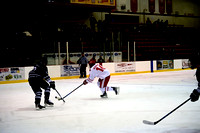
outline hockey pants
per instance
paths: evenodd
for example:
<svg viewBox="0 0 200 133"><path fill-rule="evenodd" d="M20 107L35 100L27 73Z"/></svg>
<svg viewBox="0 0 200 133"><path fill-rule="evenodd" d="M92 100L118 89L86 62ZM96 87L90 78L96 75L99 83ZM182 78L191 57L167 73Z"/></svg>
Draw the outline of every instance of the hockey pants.
<svg viewBox="0 0 200 133"><path fill-rule="evenodd" d="M106 91L113 91L113 89L114 88L110 87L107 86L110 79L110 76L105 77L107 78L101 79L99 78L98 82L97 83L98 86L102 92L103 93Z"/></svg>

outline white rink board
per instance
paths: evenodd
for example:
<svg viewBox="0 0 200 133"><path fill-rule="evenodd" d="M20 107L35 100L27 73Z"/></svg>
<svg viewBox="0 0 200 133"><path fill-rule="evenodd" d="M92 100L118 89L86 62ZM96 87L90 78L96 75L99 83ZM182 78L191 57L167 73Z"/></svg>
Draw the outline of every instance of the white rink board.
<svg viewBox="0 0 200 133"><path fill-rule="evenodd" d="M134 65L134 72L150 72L151 70L151 61L137 61L135 62L125 62L128 63L133 63ZM48 71L51 78L57 78L61 77L62 71L61 69L62 65L48 65L50 66L46 66L48 67ZM174 69L178 69L187 68L188 66L188 62L187 60L189 59L180 59L178 60L174 60ZM121 63L125 63L123 62L113 62L111 63L103 63L103 67L107 68L110 72L112 74L116 73L116 64ZM30 67L24 67L24 79L27 80L28 78L28 74L33 68L33 66L28 66ZM156 71L157 69L157 62L155 59L153 62L153 70ZM88 67L87 66L86 71L87 75L89 75L89 64ZM77 65L75 64L70 64L73 65ZM182 64L186 64L187 65L182 65ZM1 85L1 81L0 83Z"/></svg>

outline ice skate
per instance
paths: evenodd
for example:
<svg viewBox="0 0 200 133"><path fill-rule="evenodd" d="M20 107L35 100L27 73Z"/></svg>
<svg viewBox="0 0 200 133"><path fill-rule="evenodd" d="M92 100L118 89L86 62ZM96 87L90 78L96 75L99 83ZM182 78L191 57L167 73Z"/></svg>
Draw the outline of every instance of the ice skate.
<svg viewBox="0 0 200 133"><path fill-rule="evenodd" d="M101 95L99 96L102 98L107 98L107 94L106 91Z"/></svg>
<svg viewBox="0 0 200 133"><path fill-rule="evenodd" d="M35 106L36 110L46 109L44 108L46 107L39 104L36 104Z"/></svg>
<svg viewBox="0 0 200 133"><path fill-rule="evenodd" d="M119 93L120 88L118 87L112 87L113 89L114 92L115 90L115 94L118 95Z"/></svg>
<svg viewBox="0 0 200 133"><path fill-rule="evenodd" d="M46 100L44 103L46 108L48 106L49 107L53 107L54 103L49 100Z"/></svg>

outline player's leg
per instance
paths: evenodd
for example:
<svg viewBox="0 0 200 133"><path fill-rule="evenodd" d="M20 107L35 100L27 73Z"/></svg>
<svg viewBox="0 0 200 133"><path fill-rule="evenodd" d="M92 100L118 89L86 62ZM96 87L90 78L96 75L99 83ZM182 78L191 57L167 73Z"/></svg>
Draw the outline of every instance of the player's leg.
<svg viewBox="0 0 200 133"><path fill-rule="evenodd" d="M49 106L47 105L52 106L55 104L49 100L50 96L50 87L48 87L46 88L44 94L45 92L45 98L44 96L45 101L44 99L45 106Z"/></svg>
<svg viewBox="0 0 200 133"><path fill-rule="evenodd" d="M41 87L45 90L44 95L44 102L45 106L52 106L55 104L49 100L50 96L50 92L51 90L47 82L46 81L42 81L41 83Z"/></svg>
<svg viewBox="0 0 200 133"><path fill-rule="evenodd" d="M44 106L43 106L39 103L41 102L42 90L41 89L37 87L38 88L35 87L32 87L34 91L34 88L35 88L36 92L35 90L35 105L36 109L42 109L46 107Z"/></svg>
<svg viewBox="0 0 200 133"><path fill-rule="evenodd" d="M101 97L107 97L107 95L106 91L113 91L113 89L114 88L110 87L107 86L110 79L110 76L107 77L103 79L99 79L98 81L98 85L103 94L102 93Z"/></svg>
<svg viewBox="0 0 200 133"><path fill-rule="evenodd" d="M104 90L105 92L108 91L114 91L117 96L119 93L119 87L113 87L107 86L110 79L110 76L109 76L104 79L99 79L98 84L99 87L104 94Z"/></svg>
<svg viewBox="0 0 200 133"><path fill-rule="evenodd" d="M107 86L110 79L110 76L107 77L102 81L103 83L102 82L103 86L104 88L105 86L106 91L114 91L116 95L119 93L119 87L113 87Z"/></svg>
<svg viewBox="0 0 200 133"><path fill-rule="evenodd" d="M97 84L100 89L102 93L102 95L100 95L100 97L105 98L107 98L106 88L104 87L103 86L103 79L98 78L100 79L98 80Z"/></svg>
<svg viewBox="0 0 200 133"><path fill-rule="evenodd" d="M32 79L34 80L29 80L29 83L32 89L35 94L35 105L36 109L41 109L46 108L44 106L40 105L41 98L42 94L42 91L39 85L38 80L36 80Z"/></svg>

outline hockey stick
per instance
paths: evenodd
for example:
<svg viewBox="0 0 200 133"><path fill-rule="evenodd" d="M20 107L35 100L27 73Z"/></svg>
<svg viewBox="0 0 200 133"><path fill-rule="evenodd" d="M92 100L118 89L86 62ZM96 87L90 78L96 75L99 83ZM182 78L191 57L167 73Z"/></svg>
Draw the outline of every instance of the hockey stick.
<svg viewBox="0 0 200 133"><path fill-rule="evenodd" d="M60 97L60 98L56 96L54 97L57 99L63 100L64 103L65 101L57 90L58 89L54 89Z"/></svg>
<svg viewBox="0 0 200 133"><path fill-rule="evenodd" d="M191 98L188 99L181 104L170 112L163 117L157 121L153 122L145 120L143 120L143 123L146 124L151 125L155 125L161 121L172 113L183 105L188 102Z"/></svg>
<svg viewBox="0 0 200 133"><path fill-rule="evenodd" d="M55 98L58 99L63 100L63 102L65 102L61 95L60 94L55 87L53 88L51 88L55 90L60 97L59 99L56 95ZM45 80L43 81L46 81L47 85L48 83L50 87L50 83ZM54 81L53 81L54 83L56 82Z"/></svg>
<svg viewBox="0 0 200 133"><path fill-rule="evenodd" d="M56 97L56 99L60 100L64 100L64 98L65 98L71 94L73 92L83 85L83 83L69 93L65 96L62 98Z"/></svg>

